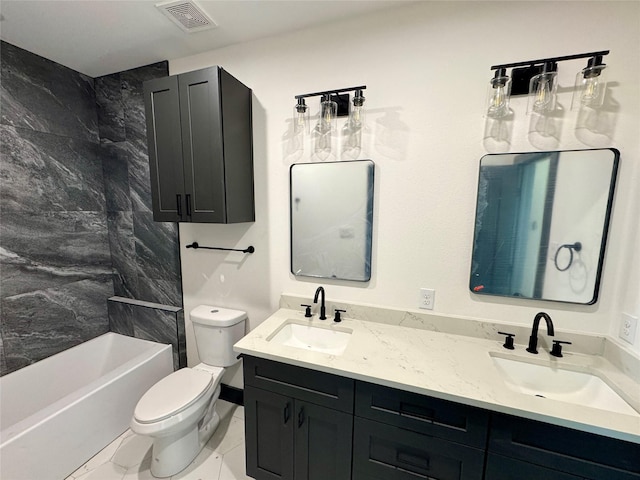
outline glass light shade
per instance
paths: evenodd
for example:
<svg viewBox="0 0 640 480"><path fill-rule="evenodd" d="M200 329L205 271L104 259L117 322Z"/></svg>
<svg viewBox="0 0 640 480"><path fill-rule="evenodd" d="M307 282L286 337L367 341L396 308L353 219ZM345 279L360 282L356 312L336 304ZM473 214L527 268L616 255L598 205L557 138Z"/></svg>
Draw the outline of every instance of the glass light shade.
<svg viewBox="0 0 640 480"><path fill-rule="evenodd" d="M591 59L587 67L581 70L576 76L575 88L573 95L571 109L578 109L582 107L598 108L603 106L607 83L606 76L606 65L602 64L600 56L600 61Z"/></svg>
<svg viewBox="0 0 640 480"><path fill-rule="evenodd" d="M362 93L362 90L357 90L353 99L353 105L350 112L349 118L349 122L352 128L360 128L364 125L365 121L365 111L364 106L365 98Z"/></svg>
<svg viewBox="0 0 640 480"><path fill-rule="evenodd" d="M542 73L532 77L529 84L529 92L528 113L546 114L555 110L557 93L557 72L552 70L553 66L546 64Z"/></svg>
<svg viewBox="0 0 640 480"><path fill-rule="evenodd" d="M294 122L294 134L307 133L309 130L309 111L308 107L305 103L304 99L299 99L297 104L294 107L294 112L293 116Z"/></svg>
<svg viewBox="0 0 640 480"><path fill-rule="evenodd" d="M501 118L509 114L509 101L511 89L511 78L506 75L505 69L499 69L490 81L488 89L486 105L486 116L492 118Z"/></svg>
<svg viewBox="0 0 640 480"><path fill-rule="evenodd" d="M323 134L328 133L335 132L337 128L337 103L331 100L330 96L325 95L321 101L320 112L320 117L316 127L319 132Z"/></svg>

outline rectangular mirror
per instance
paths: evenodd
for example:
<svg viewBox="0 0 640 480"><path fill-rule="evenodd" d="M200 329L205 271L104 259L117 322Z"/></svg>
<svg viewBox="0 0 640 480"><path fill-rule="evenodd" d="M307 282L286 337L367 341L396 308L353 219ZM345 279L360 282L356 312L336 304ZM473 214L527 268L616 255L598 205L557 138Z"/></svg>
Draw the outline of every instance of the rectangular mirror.
<svg viewBox="0 0 640 480"><path fill-rule="evenodd" d="M470 281L470 288L473 293L584 304L594 304L597 300L620 152L614 149L583 150L505 154L491 154L481 157Z"/></svg>
<svg viewBox="0 0 640 480"><path fill-rule="evenodd" d="M294 164L290 170L291 259L291 271L294 275L368 282L371 276L371 254L373 210L374 164L371 160Z"/></svg>

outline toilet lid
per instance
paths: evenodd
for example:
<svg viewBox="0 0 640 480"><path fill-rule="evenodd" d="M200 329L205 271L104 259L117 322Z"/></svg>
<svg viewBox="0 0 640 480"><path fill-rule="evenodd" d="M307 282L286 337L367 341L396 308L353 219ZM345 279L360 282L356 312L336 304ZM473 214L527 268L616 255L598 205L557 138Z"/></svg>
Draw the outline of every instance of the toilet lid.
<svg viewBox="0 0 640 480"><path fill-rule="evenodd" d="M142 397L135 408L134 415L137 421L141 423L150 423L162 420L186 408L198 400L207 390L213 381L212 376L205 372L188 368L183 368L167 376L151 387Z"/></svg>

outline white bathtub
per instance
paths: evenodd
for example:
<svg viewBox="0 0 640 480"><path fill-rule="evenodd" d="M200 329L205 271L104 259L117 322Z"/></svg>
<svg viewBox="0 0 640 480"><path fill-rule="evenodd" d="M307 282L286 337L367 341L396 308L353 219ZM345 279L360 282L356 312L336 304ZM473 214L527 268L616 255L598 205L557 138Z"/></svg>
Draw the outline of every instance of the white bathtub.
<svg viewBox="0 0 640 480"><path fill-rule="evenodd" d="M147 341L112 333L108 333L0 378L0 479L5 480L29 480L64 479L127 429L137 402L153 384L173 371L171 346Z"/></svg>

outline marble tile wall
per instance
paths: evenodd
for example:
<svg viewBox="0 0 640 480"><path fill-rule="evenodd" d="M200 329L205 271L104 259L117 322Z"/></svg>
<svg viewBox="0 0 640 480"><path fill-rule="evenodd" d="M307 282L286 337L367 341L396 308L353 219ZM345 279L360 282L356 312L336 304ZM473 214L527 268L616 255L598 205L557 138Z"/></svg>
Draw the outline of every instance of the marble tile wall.
<svg viewBox="0 0 640 480"><path fill-rule="evenodd" d="M2 41L1 46L0 99L2 109L0 120L0 357L0 374L8 373L108 331L109 325L105 301L114 292L105 197L93 79Z"/></svg>
<svg viewBox="0 0 640 480"><path fill-rule="evenodd" d="M94 79L2 41L1 46L0 122L0 374L4 375L110 330L110 315L115 310L106 303L114 295L160 304L152 314L153 307L144 309L130 334L148 339L173 343L176 365L181 365L180 342L184 342L184 324L181 313L173 314L174 321L167 323L167 311L181 312L182 301L177 224L153 222L152 217L142 84L146 79L168 75L168 63L164 62Z"/></svg>
<svg viewBox="0 0 640 480"><path fill-rule="evenodd" d="M154 222L152 217L151 196L143 92L143 81L168 75L168 62L154 64L102 77L95 79L100 148L105 187L107 222L114 274L114 291L117 296L172 306L182 306L178 233L177 224Z"/></svg>
<svg viewBox="0 0 640 480"><path fill-rule="evenodd" d="M174 368L186 367L186 344L182 306L178 229L175 223L153 222L143 94L143 81L168 75L168 62L154 64L97 78L95 82L101 156L105 188L108 232L114 276L114 297L109 299L108 308L111 331L149 340L173 344Z"/></svg>

